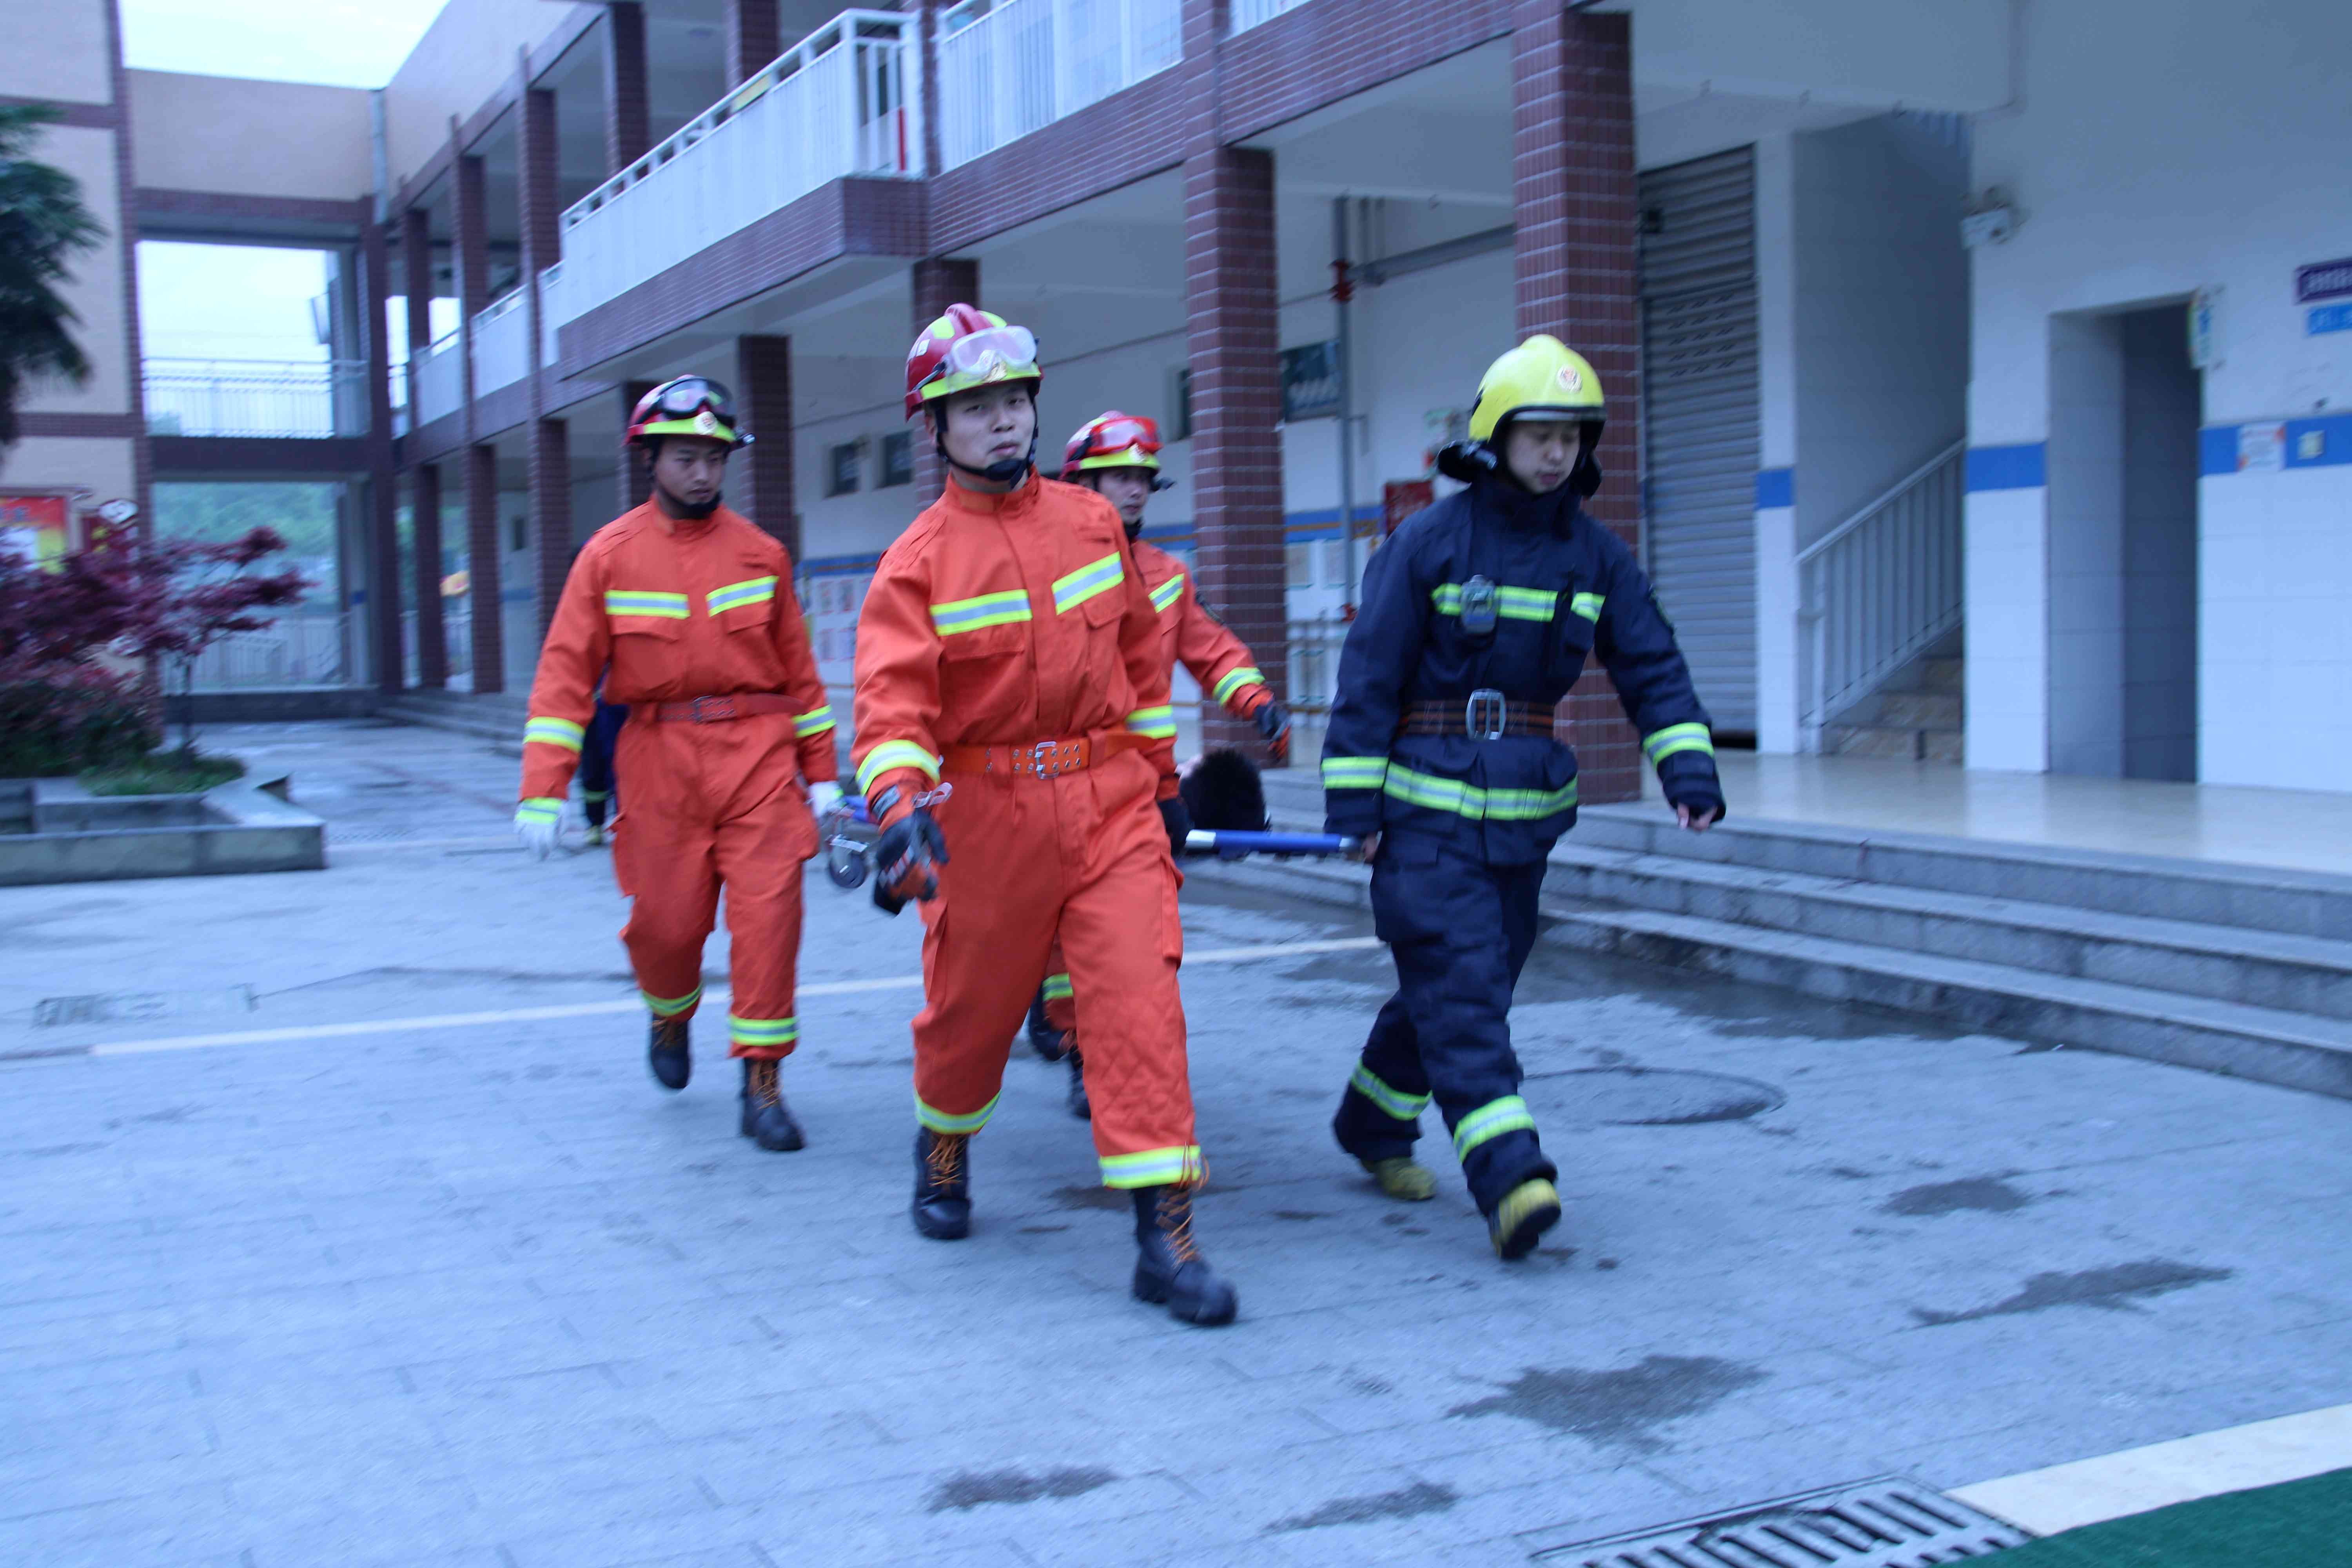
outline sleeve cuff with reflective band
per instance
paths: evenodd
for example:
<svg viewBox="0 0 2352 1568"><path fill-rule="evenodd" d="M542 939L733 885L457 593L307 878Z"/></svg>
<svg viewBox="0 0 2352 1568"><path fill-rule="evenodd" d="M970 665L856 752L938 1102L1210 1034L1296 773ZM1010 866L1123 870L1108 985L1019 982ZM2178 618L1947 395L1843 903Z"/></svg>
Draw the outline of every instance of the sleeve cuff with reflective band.
<svg viewBox="0 0 2352 1568"><path fill-rule="evenodd" d="M796 1016L775 1019L759 1019L741 1017L730 1011L727 1016L730 1046L757 1049L773 1049L792 1047L797 1043L799 1030Z"/></svg>
<svg viewBox="0 0 2352 1568"><path fill-rule="evenodd" d="M1498 585L1495 591L1496 612L1500 618L1548 623L1555 617L1559 595L1553 591ZM1440 615L1461 615L1463 584L1447 583L1432 588L1432 603Z"/></svg>
<svg viewBox="0 0 2352 1568"><path fill-rule="evenodd" d="M1172 706L1160 706L1132 711L1126 718L1126 727L1129 731L1153 739L1173 739L1177 732Z"/></svg>
<svg viewBox="0 0 2352 1568"><path fill-rule="evenodd" d="M1236 691L1248 685L1266 685L1266 679L1263 671L1255 667L1244 666L1229 672L1215 684L1213 692L1213 700L1221 705L1227 702Z"/></svg>
<svg viewBox="0 0 2352 1568"><path fill-rule="evenodd" d="M1151 590L1150 597L1156 610L1164 613L1181 599L1185 588L1186 578L1184 574L1181 573Z"/></svg>
<svg viewBox="0 0 2352 1568"><path fill-rule="evenodd" d="M1053 585L1056 614L1062 614L1123 582L1124 574L1122 557L1117 551L1056 580Z"/></svg>
<svg viewBox="0 0 2352 1568"><path fill-rule="evenodd" d="M1454 1140L1457 1159L1464 1158L1478 1145L1512 1131L1535 1131L1536 1124L1522 1098L1512 1096L1490 1101L1462 1118L1454 1128Z"/></svg>
<svg viewBox="0 0 2352 1568"><path fill-rule="evenodd" d="M520 801L514 816L517 823L556 823L561 821L563 803L561 799L551 797L530 797Z"/></svg>
<svg viewBox="0 0 2352 1568"><path fill-rule="evenodd" d="M1128 1189L1161 1185L1199 1183L1205 1178L1205 1166L1198 1145L1163 1148L1126 1154L1101 1156L1099 1162L1105 1186Z"/></svg>
<svg viewBox="0 0 2352 1568"><path fill-rule="evenodd" d="M1713 757L1714 750L1708 727L1702 723L1687 722L1668 726L1644 738L1643 744L1645 754L1654 766L1679 752L1698 752Z"/></svg>
<svg viewBox="0 0 2352 1568"><path fill-rule="evenodd" d="M1350 1088L1369 1100L1390 1118L1403 1121L1413 1121L1430 1102L1430 1095L1407 1095L1392 1088L1360 1062L1350 1077Z"/></svg>
<svg viewBox="0 0 2352 1568"><path fill-rule="evenodd" d="M1452 813L1474 820L1506 821L1538 821L1573 808L1578 803L1578 785L1573 780L1560 789L1552 791L1486 788L1454 780L1423 773L1391 763L1383 787L1385 795L1411 805Z"/></svg>
<svg viewBox="0 0 2352 1568"><path fill-rule="evenodd" d="M937 1133L950 1135L969 1135L981 1130L990 1119L1000 1097L992 1098L977 1110L967 1114L950 1113L930 1106L917 1094L915 1102L918 1119L922 1126Z"/></svg>
<svg viewBox="0 0 2352 1568"><path fill-rule="evenodd" d="M805 737L824 732L835 727L835 717L831 706L827 703L810 712L795 716L796 736Z"/></svg>
<svg viewBox="0 0 2352 1568"><path fill-rule="evenodd" d="M706 601L709 614L714 616L730 610L772 602L777 580L774 576L765 576L727 585L709 594Z"/></svg>
<svg viewBox="0 0 2352 1568"><path fill-rule="evenodd" d="M1071 999L1075 994L1070 974L1066 973L1047 976L1044 984L1043 990L1044 998L1049 1002Z"/></svg>
<svg viewBox="0 0 2352 1568"><path fill-rule="evenodd" d="M1570 607L1574 614L1590 621L1597 622L1605 602L1604 595L1588 593L1578 593L1572 596Z"/></svg>
<svg viewBox="0 0 2352 1568"><path fill-rule="evenodd" d="M574 752L582 751L584 738L584 727L580 723L556 717L534 716L527 721L524 737L525 744L536 742L557 745Z"/></svg>
<svg viewBox="0 0 2352 1568"><path fill-rule="evenodd" d="M978 630L1003 624L1027 622L1033 618L1026 590L1012 590L929 606L935 631L942 637Z"/></svg>
<svg viewBox="0 0 2352 1568"><path fill-rule="evenodd" d="M1326 790L1351 789L1381 790L1391 764L1386 757L1325 757L1321 762L1321 779Z"/></svg>
<svg viewBox="0 0 2352 1568"><path fill-rule="evenodd" d="M884 773L895 768L908 768L919 771L936 784L940 776L940 759L917 743L905 741L887 741L877 745L860 763L856 776L860 794L869 794L875 783Z"/></svg>
<svg viewBox="0 0 2352 1568"><path fill-rule="evenodd" d="M682 996L672 998L658 997L648 992L641 991L640 994L649 1010L657 1016L665 1018L675 1017L694 1008L701 999L703 989L698 984L693 990Z"/></svg>
<svg viewBox="0 0 2352 1568"><path fill-rule="evenodd" d="M609 618L633 616L684 620L688 617L688 598L684 594L647 591L607 590L604 595L604 608Z"/></svg>

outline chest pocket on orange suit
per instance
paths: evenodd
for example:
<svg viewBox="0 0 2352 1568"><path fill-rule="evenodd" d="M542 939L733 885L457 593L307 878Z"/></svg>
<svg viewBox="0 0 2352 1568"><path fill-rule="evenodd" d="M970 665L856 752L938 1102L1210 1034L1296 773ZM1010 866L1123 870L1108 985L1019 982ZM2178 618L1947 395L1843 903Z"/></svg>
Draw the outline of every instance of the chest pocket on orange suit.
<svg viewBox="0 0 2352 1568"><path fill-rule="evenodd" d="M1001 685L1026 678L1028 645L1033 615L1026 589L1016 586L930 605L932 624L940 642L942 710L950 712L992 709L992 693Z"/></svg>
<svg viewBox="0 0 2352 1568"><path fill-rule="evenodd" d="M604 608L612 638L612 663L628 685L658 684L671 678L675 646L683 636L689 612L688 595L678 593L614 588L604 592Z"/></svg>
<svg viewBox="0 0 2352 1568"><path fill-rule="evenodd" d="M779 580L772 574L751 575L710 591L706 600L710 618L728 632L763 631L770 623Z"/></svg>
<svg viewBox="0 0 2352 1568"><path fill-rule="evenodd" d="M1107 636L1116 642L1117 626L1125 613L1124 560L1115 546L1110 552L1055 579L1054 589L1056 615L1079 614L1092 636Z"/></svg>

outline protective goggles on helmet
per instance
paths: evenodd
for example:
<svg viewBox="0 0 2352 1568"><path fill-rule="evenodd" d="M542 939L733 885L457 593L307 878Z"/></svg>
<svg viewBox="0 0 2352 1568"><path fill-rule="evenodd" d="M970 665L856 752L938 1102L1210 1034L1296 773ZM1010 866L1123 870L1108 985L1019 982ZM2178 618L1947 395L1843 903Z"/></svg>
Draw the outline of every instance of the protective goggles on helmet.
<svg viewBox="0 0 2352 1568"><path fill-rule="evenodd" d="M944 383L936 392L926 387L925 396L935 396L990 383L1036 376L1037 344L1034 334L1024 327L1010 325L988 328L961 336L950 343L925 383Z"/></svg>
<svg viewBox="0 0 2352 1568"><path fill-rule="evenodd" d="M725 386L698 375L677 378L650 391L637 406L626 437L632 442L656 436L692 437L723 441L732 445L747 445L751 437L740 431L730 393Z"/></svg>
<svg viewBox="0 0 2352 1568"><path fill-rule="evenodd" d="M1139 449L1147 454L1155 454L1161 448L1154 422L1148 419L1128 416L1104 422L1091 432L1087 457L1101 457Z"/></svg>

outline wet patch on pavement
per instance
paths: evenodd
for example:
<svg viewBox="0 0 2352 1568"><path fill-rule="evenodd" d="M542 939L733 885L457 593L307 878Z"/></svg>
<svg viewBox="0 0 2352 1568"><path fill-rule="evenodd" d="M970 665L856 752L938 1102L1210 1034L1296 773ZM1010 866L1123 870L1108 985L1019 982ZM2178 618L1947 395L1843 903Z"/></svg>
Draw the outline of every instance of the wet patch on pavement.
<svg viewBox="0 0 2352 1568"><path fill-rule="evenodd" d="M937 1513L949 1510L965 1511L987 1504L1023 1504L1045 1500L1075 1498L1119 1479L1117 1475L1104 1468L1065 1467L1036 1475L1018 1469L962 1473L939 1482L927 1503L927 1511Z"/></svg>
<svg viewBox="0 0 2352 1568"><path fill-rule="evenodd" d="M1606 1066L1528 1074L1528 1080L1547 1083L1545 1119L1572 1125L1681 1125L1743 1120L1780 1107L1787 1098L1777 1087L1756 1080L1717 1073Z"/></svg>
<svg viewBox="0 0 2352 1568"><path fill-rule="evenodd" d="M1958 1212L2015 1213L2037 1200L2010 1184L2004 1176L1981 1176L1909 1187L1895 1194L1880 1206L1881 1213L1917 1217L1941 1216Z"/></svg>
<svg viewBox="0 0 2352 1568"><path fill-rule="evenodd" d="M1648 1454L1662 1451L1667 1445L1654 1434L1660 1426L1706 1412L1731 1394L1766 1380L1770 1374L1762 1368L1717 1358L1652 1355L1632 1367L1601 1371L1574 1368L1526 1370L1495 1395L1452 1407L1449 1416L1508 1415L1603 1446Z"/></svg>
<svg viewBox="0 0 2352 1568"><path fill-rule="evenodd" d="M1274 1534L1444 1512L1451 1510L1461 1500L1451 1487L1418 1481L1411 1486L1381 1494L1334 1500L1310 1511L1266 1526L1264 1533Z"/></svg>
<svg viewBox="0 0 2352 1568"><path fill-rule="evenodd" d="M1914 1308L1911 1314L1921 1326L1938 1326L1993 1317L2028 1313L2063 1306L2081 1306L2110 1310L2135 1310L2137 1302L2199 1284L2228 1280L2236 1271L2193 1266L2165 1259L2153 1259L2069 1273L2043 1273L2030 1278L2016 1294L1986 1307L1947 1312Z"/></svg>

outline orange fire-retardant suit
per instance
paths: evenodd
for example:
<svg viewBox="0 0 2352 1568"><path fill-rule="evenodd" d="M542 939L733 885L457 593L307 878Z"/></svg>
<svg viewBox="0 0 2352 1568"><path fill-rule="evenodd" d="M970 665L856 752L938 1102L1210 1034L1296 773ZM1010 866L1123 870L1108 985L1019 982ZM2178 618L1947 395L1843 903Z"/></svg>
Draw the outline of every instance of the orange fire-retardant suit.
<svg viewBox="0 0 2352 1568"><path fill-rule="evenodd" d="M1203 693L1236 718L1248 718L1274 699L1246 645L1202 603L1189 574L1179 560L1147 542L1137 540L1130 546L1158 617L1163 667L1171 672L1180 662L1193 677ZM1058 944L1051 955L1045 991L1046 1025L1056 1033L1074 1037L1078 1023L1074 984Z"/></svg>
<svg viewBox="0 0 2352 1568"><path fill-rule="evenodd" d="M999 1095L1010 1043L1043 977L1057 931L1078 991L1095 1141L1106 1184L1131 1189L1200 1179L1178 976L1181 948L1177 874L1156 800L1174 796L1173 722L1160 619L1116 511L1093 491L1033 475L1009 494L981 493L953 482L884 555L860 616L856 661L856 742L858 784L885 824L910 811L914 795L943 778L953 793L931 807L951 856L923 913L926 1006L913 1023L917 1118L935 1133L971 1134L985 1124ZM1045 776L1027 762L1039 742L1083 739L1092 746L1092 765Z"/></svg>
<svg viewBox="0 0 2352 1568"><path fill-rule="evenodd" d="M617 747L617 769L631 784L614 833L615 879L634 907L622 932L646 1003L658 1018L689 1017L701 999L702 952L724 883L731 942L730 1055L773 1059L791 1054L799 1037L793 994L802 917L802 867L818 847L803 783L835 778L835 726L793 587L792 561L780 542L724 506L705 521L670 520L649 501L598 531L574 562L541 655L526 731L522 796L560 803L576 762L598 675L606 670L605 699L631 709ZM727 716L731 698L753 693L786 698L781 710ZM664 719L661 706L700 699L701 719Z"/></svg>

